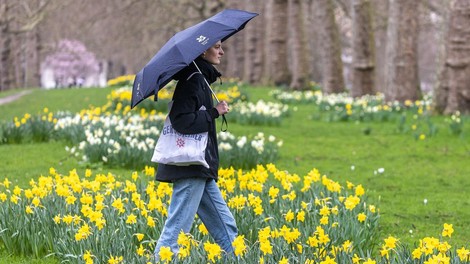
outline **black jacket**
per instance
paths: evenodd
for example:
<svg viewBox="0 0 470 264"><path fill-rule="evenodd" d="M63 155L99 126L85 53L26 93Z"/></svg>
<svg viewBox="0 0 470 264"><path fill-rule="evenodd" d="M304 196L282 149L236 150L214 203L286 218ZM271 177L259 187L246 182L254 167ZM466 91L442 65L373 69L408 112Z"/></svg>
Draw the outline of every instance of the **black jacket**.
<svg viewBox="0 0 470 264"><path fill-rule="evenodd" d="M192 63L188 66L176 74L173 78L178 80L173 97L173 104L169 115L173 128L180 133L185 134L194 134L208 131L208 138L207 147L205 153L205 158L210 168L206 168L201 165L179 166L172 165L158 164L156 175L156 180L166 182L171 182L179 179L197 177L212 178L217 180L218 176L219 158L215 120L219 115L217 110L214 106L211 91L205 82L204 77L211 84L221 75L211 64L200 58L195 60L202 73L201 75ZM199 110L203 104L207 110Z"/></svg>

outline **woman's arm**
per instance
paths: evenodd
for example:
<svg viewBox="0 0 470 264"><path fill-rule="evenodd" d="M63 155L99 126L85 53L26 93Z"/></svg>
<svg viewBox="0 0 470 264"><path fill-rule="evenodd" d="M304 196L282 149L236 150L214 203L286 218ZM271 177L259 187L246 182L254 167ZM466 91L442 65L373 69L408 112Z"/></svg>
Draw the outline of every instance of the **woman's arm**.
<svg viewBox="0 0 470 264"><path fill-rule="evenodd" d="M213 107L205 110L199 110L202 105L206 107L213 105L209 102L207 102L207 91L203 90L205 83L201 74L196 74L188 80L178 84L173 97L174 102L170 114L170 119L175 130L184 134L194 134L209 131L212 121L220 115L217 109ZM211 95L208 100L212 100Z"/></svg>

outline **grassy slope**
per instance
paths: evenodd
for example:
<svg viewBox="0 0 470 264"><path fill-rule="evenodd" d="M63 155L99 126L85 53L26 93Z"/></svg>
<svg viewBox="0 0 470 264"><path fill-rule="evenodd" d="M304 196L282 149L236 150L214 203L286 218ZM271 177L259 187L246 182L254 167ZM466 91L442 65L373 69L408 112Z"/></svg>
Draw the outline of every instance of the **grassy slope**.
<svg viewBox="0 0 470 264"><path fill-rule="evenodd" d="M357 184L363 184L372 203L379 205L381 214L382 237L393 235L411 246L425 236L439 237L444 222L454 224L455 232L450 243L454 246L469 245L470 229L470 213L467 209L470 201L465 191L470 187L470 182L467 178L470 173L468 162L470 155L470 143L467 139L451 136L444 125L442 118L436 117L434 122L441 127L436 137L416 142L412 136L395 133L396 124L392 123L330 123L310 118L316 108L308 105L297 105L298 111L292 113L291 117L285 119L280 127L243 126L233 123L229 123L229 131L237 135L252 135L261 131L268 135L272 134L285 141L281 151L281 159L276 163L277 167L297 174L303 175L313 168L317 168L323 173L344 185L347 180ZM58 142L43 144L18 145L0 146L0 159L4 165L0 169L0 179L6 176L22 185L26 185L30 178L46 173L51 166L63 172L73 169L83 170L76 160L67 158L63 143ZM28 112L33 114L47 107L52 111L67 109L75 112L90 105L103 105L110 90L106 89L35 91L31 94L11 104L0 106L1 120L7 120ZM254 101L261 98L271 100L268 94L269 90L260 88L256 89L248 88L250 99ZM127 178L130 174L129 170L98 168L96 170L109 171ZM367 127L371 129L371 135L364 135L363 130ZM385 168L384 174L373 174L379 168ZM470 133L467 125L466 134ZM427 205L422 201L428 199ZM8 263L24 263L12 261Z"/></svg>

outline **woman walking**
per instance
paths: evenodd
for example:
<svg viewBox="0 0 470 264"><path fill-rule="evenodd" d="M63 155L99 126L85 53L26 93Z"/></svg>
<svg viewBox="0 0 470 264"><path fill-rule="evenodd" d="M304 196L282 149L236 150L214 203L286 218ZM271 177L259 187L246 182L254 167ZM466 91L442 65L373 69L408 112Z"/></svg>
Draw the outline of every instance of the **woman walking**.
<svg viewBox="0 0 470 264"><path fill-rule="evenodd" d="M215 45L209 48L188 66L177 73L173 78L178 81L173 97L173 104L169 116L174 129L181 134L193 134L208 132L208 140L205 155L209 168L199 165L181 166L158 164L156 180L166 182L171 182L173 186L173 191L167 217L155 249L155 256L158 261L161 247L169 247L174 254L178 253L177 239L180 232L189 233L196 214L203 222L210 234L225 252L229 254L233 253L232 243L238 232L234 218L224 200L216 183L218 176L219 158L215 120L220 116L229 112L228 104L223 100L214 107L211 90L206 82L213 83L221 75L214 66L220 64L220 60L224 54L220 40ZM207 110L200 110L202 105Z"/></svg>

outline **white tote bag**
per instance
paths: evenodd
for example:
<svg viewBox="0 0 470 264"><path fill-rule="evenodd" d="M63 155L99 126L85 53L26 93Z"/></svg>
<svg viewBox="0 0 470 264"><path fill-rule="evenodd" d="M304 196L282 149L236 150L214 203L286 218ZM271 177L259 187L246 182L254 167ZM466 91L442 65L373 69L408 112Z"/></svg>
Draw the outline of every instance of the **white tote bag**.
<svg viewBox="0 0 470 264"><path fill-rule="evenodd" d="M205 151L207 146L208 132L205 132L197 134L182 134L173 129L170 119L168 114L165 120L164 125L159 138L155 147L151 161L163 164L181 166L198 165L202 165L207 168L209 168L209 166L205 159ZM169 104L169 112L173 104L173 100ZM205 106L201 106L200 110L206 110Z"/></svg>

